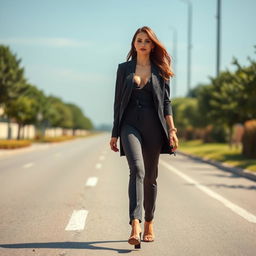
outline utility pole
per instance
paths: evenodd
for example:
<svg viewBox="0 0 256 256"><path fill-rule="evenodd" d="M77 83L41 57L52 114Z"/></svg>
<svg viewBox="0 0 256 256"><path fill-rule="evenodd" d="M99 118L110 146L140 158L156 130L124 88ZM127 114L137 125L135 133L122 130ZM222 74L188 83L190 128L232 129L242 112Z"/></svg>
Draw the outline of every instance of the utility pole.
<svg viewBox="0 0 256 256"><path fill-rule="evenodd" d="M187 37L188 41L187 46L188 50L187 61L187 89L189 93L191 86L191 58L192 40L192 4L190 0L181 0L184 2L188 4L188 35Z"/></svg>
<svg viewBox="0 0 256 256"><path fill-rule="evenodd" d="M218 78L220 71L220 48L221 32L221 0L217 0L217 17L216 15L217 21L217 54L216 71L216 75Z"/></svg>
<svg viewBox="0 0 256 256"><path fill-rule="evenodd" d="M171 26L168 27L173 31L173 40L172 49L172 53L171 55L173 56L172 61L172 65L175 76L174 77L171 81L172 83L172 98L176 97L177 81L177 29Z"/></svg>

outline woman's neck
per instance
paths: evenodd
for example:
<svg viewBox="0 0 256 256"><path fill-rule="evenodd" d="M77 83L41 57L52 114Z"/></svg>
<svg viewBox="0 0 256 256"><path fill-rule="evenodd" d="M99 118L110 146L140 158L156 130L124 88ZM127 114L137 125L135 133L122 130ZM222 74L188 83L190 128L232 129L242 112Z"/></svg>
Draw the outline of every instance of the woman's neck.
<svg viewBox="0 0 256 256"><path fill-rule="evenodd" d="M148 55L137 55L137 65L143 66L147 66L151 64L150 59Z"/></svg>

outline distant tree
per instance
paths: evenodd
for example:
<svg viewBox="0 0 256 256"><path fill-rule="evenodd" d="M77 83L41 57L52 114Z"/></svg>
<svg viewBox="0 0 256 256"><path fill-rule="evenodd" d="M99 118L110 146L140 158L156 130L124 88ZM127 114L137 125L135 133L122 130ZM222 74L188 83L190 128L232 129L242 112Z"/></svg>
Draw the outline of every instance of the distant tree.
<svg viewBox="0 0 256 256"><path fill-rule="evenodd" d="M19 124L18 135L18 140L21 136L21 129L27 124L34 124L38 127L59 127L71 129L92 129L93 125L90 119L84 115L80 108L74 104L65 104L60 98L53 96L45 96L43 92L27 82L24 76L24 69L20 66L21 60L19 59L13 54L8 46L0 45L0 106L2 105L9 123L10 118L14 119ZM10 134L9 132L8 138L10 138Z"/></svg>
<svg viewBox="0 0 256 256"><path fill-rule="evenodd" d="M256 61L255 61L248 57L249 62L250 60L250 65L245 67L243 67L239 64L237 59L235 58L233 59L233 63L237 68L233 77L233 81L232 82L234 86L235 87L239 89L239 107L238 105L239 110L239 114L241 122L244 122L248 120L255 119L256 117Z"/></svg>
<svg viewBox="0 0 256 256"><path fill-rule="evenodd" d="M44 136L45 128L47 127L48 123L48 109L47 98L43 91L38 89L36 86L30 85L29 84L29 89L24 92L24 95L35 100L36 100L35 113L35 114L33 117L33 124L35 125L37 133L37 137L40 134Z"/></svg>
<svg viewBox="0 0 256 256"><path fill-rule="evenodd" d="M179 97L181 98L176 98L172 100L172 104L173 112L175 116L175 123L176 125L179 129L179 135L185 138L185 137L189 139L189 138L193 137L193 132L192 134L188 131L191 131L196 127L200 126L198 117L197 104L196 99L190 98L183 98Z"/></svg>
<svg viewBox="0 0 256 256"><path fill-rule="evenodd" d="M94 126L90 118L89 118L85 116L83 122L83 127L86 127L84 128L90 130L94 129Z"/></svg>
<svg viewBox="0 0 256 256"><path fill-rule="evenodd" d="M28 84L24 84L22 85L23 89L22 93L18 97L6 102L4 109L5 113L11 118L12 118L17 122L19 126L18 130L18 134L17 138L20 139L21 135L20 134L21 128L28 124L33 124L37 125L39 120L38 119L38 114L43 111L42 110L44 106L45 101L45 97L42 91L38 90L35 86Z"/></svg>
<svg viewBox="0 0 256 256"><path fill-rule="evenodd" d="M210 109L209 113L211 120L220 125L226 124L229 132L229 142L231 145L231 139L233 130L233 126L240 121L239 114L239 100L241 96L240 91L242 90L238 86L234 86L233 82L234 76L230 71L224 71L220 73L219 77L215 78L211 78L212 84L211 98L209 102L211 110Z"/></svg>
<svg viewBox="0 0 256 256"><path fill-rule="evenodd" d="M239 123L243 123L248 120L256 118L256 71L256 63L253 61L251 61L251 65L246 67L241 67L237 60L235 58L232 63L237 66L237 70L232 73L229 71L224 71L220 73L219 77L211 78L212 85L208 87L208 94L206 98L203 98L207 95L199 94L199 101L202 101L198 104L202 107L202 102L204 102L205 109L208 113L208 117L213 121L221 125L225 124L228 128L229 132L229 141L231 144L231 137L233 132L233 128L234 124Z"/></svg>
<svg viewBox="0 0 256 256"><path fill-rule="evenodd" d="M54 127L71 128L73 127L73 122L72 113L70 109L60 98L54 96L50 96L46 99L49 101L48 108L49 106L48 114L49 122L53 128Z"/></svg>
<svg viewBox="0 0 256 256"><path fill-rule="evenodd" d="M74 132L77 129L92 129L92 126L90 120L86 117L84 115L82 111L77 105L71 103L67 104L66 104L70 109L72 113L73 125Z"/></svg>
<svg viewBox="0 0 256 256"><path fill-rule="evenodd" d="M13 54L8 46L0 45L0 104L4 105L5 103L14 99L17 98L24 87L23 86L25 83L24 73L24 69L20 67L20 65L21 59L17 59L16 55Z"/></svg>
<svg viewBox="0 0 256 256"><path fill-rule="evenodd" d="M196 87L189 89L191 90L187 93L187 97L196 98L198 98L198 96L203 88L205 87L205 84L200 84L202 83L198 84Z"/></svg>
<svg viewBox="0 0 256 256"><path fill-rule="evenodd" d="M17 59L16 55L12 53L9 47L4 45L0 45L0 106L5 108L7 104L11 104L13 100L17 99L22 92L25 88L26 79L24 77L24 69L20 65L21 60ZM8 121L8 139L12 138L11 137L10 117L8 113L4 113Z"/></svg>
<svg viewBox="0 0 256 256"><path fill-rule="evenodd" d="M20 96L19 98L13 101L8 103L8 105L5 110L8 115L9 116L13 117L18 124L18 132L17 139L20 139L20 134L21 128L22 128L27 124L28 124L32 123L35 115L36 101L33 99L26 96Z"/></svg>

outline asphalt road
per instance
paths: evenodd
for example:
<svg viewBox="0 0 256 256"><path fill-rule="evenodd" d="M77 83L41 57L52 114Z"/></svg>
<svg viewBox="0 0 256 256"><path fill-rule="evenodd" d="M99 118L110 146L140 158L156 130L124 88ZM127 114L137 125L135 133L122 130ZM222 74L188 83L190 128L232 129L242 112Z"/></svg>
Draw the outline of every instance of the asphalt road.
<svg viewBox="0 0 256 256"><path fill-rule="evenodd" d="M117 255L121 253L129 255L180 256L210 256L214 255L227 256L256 256L256 183L202 162L190 159L177 153L176 157L172 155L162 154L159 163L158 192L154 227L156 239L153 243L142 242L142 249L136 250L126 242L131 232L128 222L128 166L126 158L110 150L109 145L110 133L99 135L39 148L35 150L0 157L0 255L10 256L21 255L27 256L34 255L64 256L73 255Z"/></svg>

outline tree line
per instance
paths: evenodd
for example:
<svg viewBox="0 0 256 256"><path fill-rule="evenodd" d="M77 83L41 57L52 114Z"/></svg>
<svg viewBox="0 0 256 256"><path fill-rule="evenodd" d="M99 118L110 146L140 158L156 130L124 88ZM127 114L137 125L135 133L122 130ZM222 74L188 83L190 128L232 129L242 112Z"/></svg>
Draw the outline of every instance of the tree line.
<svg viewBox="0 0 256 256"><path fill-rule="evenodd" d="M231 143L231 138L233 130L234 124L241 123L247 130L250 129L250 139L245 143L254 144L255 157L256 155L256 131L255 127L256 117L256 61L248 57L249 65L245 66L241 66L236 58L234 57L231 64L235 66L235 71L232 72L229 70L222 71L218 77L209 77L211 81L207 84L198 84L195 88L191 89L185 98L176 98L172 100L172 104L175 115L175 122L180 131L180 135L186 139L203 139L204 142L227 142ZM244 147L249 146L244 143ZM252 129L252 123L255 128Z"/></svg>
<svg viewBox="0 0 256 256"><path fill-rule="evenodd" d="M38 89L35 85L29 84L24 75L24 69L21 65L21 59L18 59L16 55L10 50L9 46L4 45L0 45L0 107L4 108L5 117L8 121L13 120L18 124L18 139L20 139L20 134L21 128L28 124L32 124L43 131L43 136L46 128L53 128L58 127L76 130L77 129L83 129L90 130L94 128L90 119L84 115L81 109L75 104L63 102L62 99L53 95L46 95L43 91Z"/></svg>

